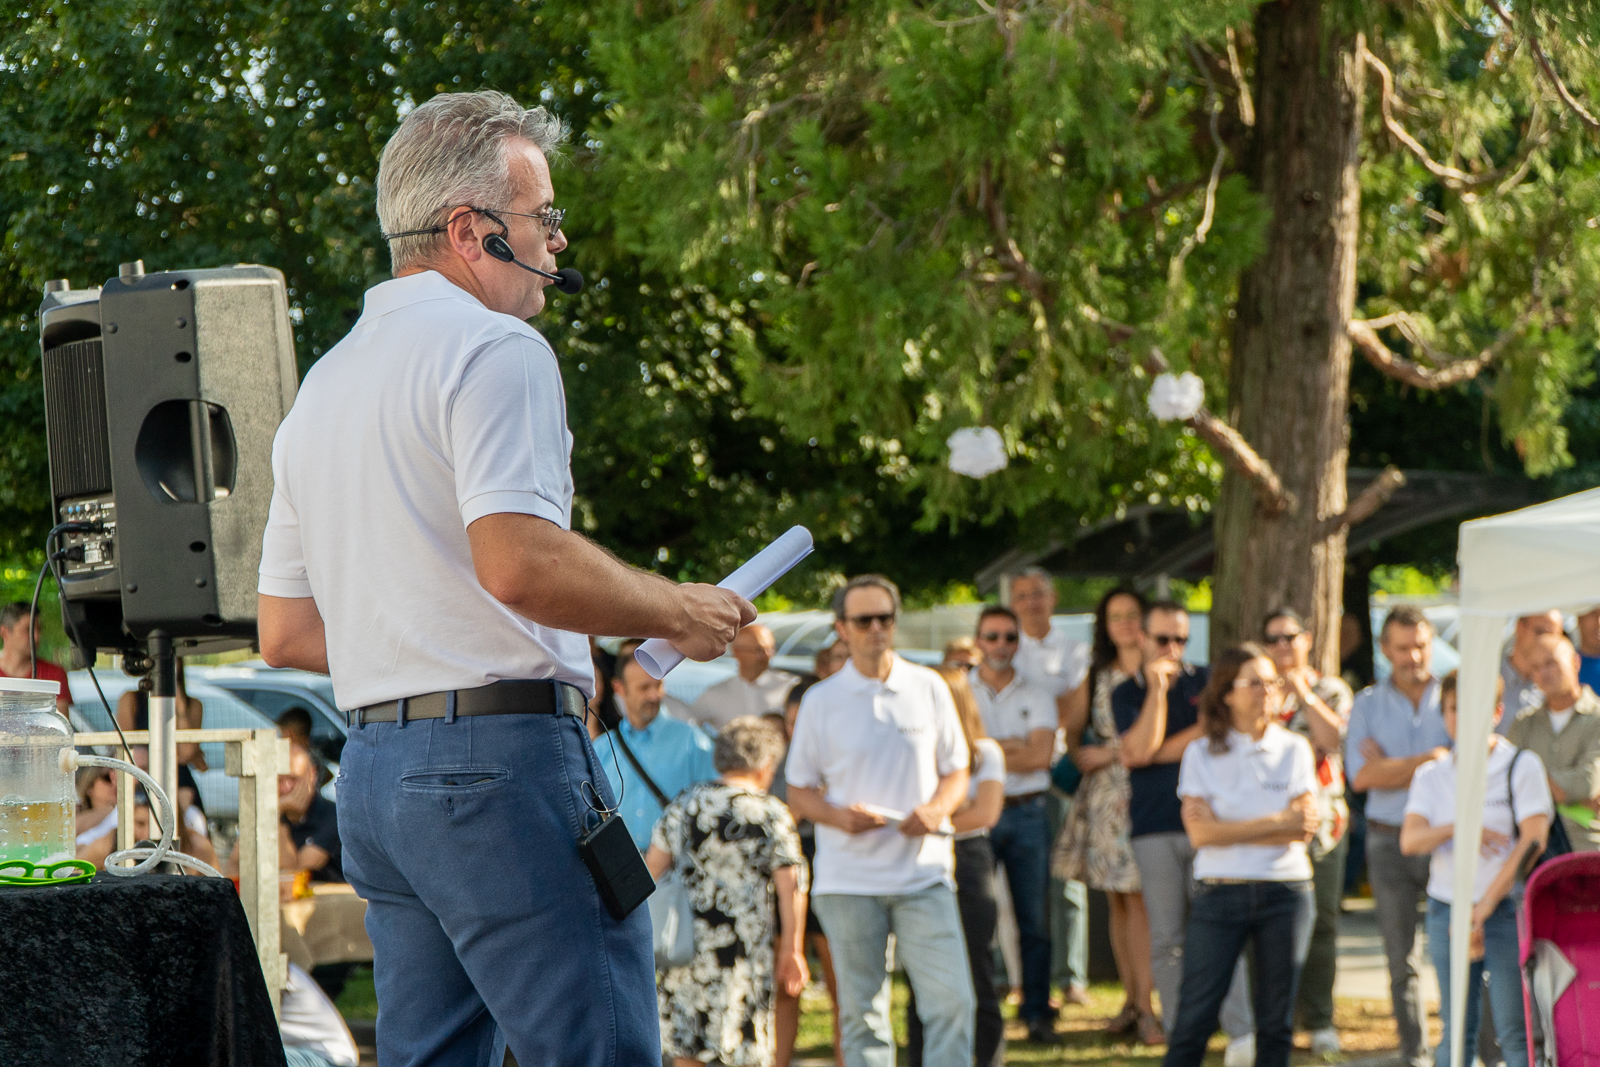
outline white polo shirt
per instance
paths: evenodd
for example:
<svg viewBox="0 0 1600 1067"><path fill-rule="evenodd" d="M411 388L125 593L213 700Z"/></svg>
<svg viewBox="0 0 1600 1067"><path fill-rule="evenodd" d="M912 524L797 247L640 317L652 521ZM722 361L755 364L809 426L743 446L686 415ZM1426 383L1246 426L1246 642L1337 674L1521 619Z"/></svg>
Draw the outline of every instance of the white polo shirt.
<svg viewBox="0 0 1600 1067"><path fill-rule="evenodd" d="M690 714L691 720L719 732L727 723L740 716L784 712L786 695L799 678L787 672L768 669L751 682L737 674L706 689L693 705Z"/></svg>
<svg viewBox="0 0 1600 1067"><path fill-rule="evenodd" d="M1494 743L1488 754L1483 816L1483 827L1513 839L1514 833L1511 798L1514 791L1516 816L1519 821L1538 814L1553 815L1554 809L1544 765L1535 752L1524 749L1515 761L1515 775L1510 774L1518 750L1506 740L1493 734ZM1432 826L1454 825L1456 818L1456 762L1453 754L1421 765L1414 773L1406 802L1405 815L1419 814ZM1427 895L1447 904L1453 902L1454 840L1445 842L1431 854ZM1515 848L1510 841L1501 847L1481 850L1472 901L1478 903Z"/></svg>
<svg viewBox="0 0 1600 1067"><path fill-rule="evenodd" d="M1074 639L1052 626L1043 639L1033 638L1024 631L1020 633L1019 647L1013 665L1026 682L1045 691L1054 698L1076 689L1086 677L1090 658L1089 644Z"/></svg>
<svg viewBox="0 0 1600 1067"><path fill-rule="evenodd" d="M586 637L533 624L490 596L476 578L466 533L468 524L491 513L528 513L569 529L573 488L564 392L554 353L540 334L521 320L494 311L432 271L384 282L367 292L363 313L350 333L312 367L274 441L274 492L264 539L259 591L280 598L314 598L325 624L330 670L339 705L346 709L429 692L482 686L500 679L557 679L591 692L594 678Z"/></svg>
<svg viewBox="0 0 1600 1067"><path fill-rule="evenodd" d="M817 825L812 890L814 894L890 895L914 892L942 883L953 886L953 830L947 819L941 833L908 838L898 831L898 820L933 797L941 777L968 767L969 755L949 687L936 672L895 657L888 677L882 681L863 677L851 663L807 691L800 706L786 764L788 786L821 789L827 802L842 808L861 803L890 820L890 826L854 835L830 826Z"/></svg>
<svg viewBox="0 0 1600 1067"><path fill-rule="evenodd" d="M1227 752L1213 754L1209 738L1201 737L1188 744L1181 762L1178 790L1179 797L1198 796L1206 801L1219 821L1244 822L1283 812L1296 797L1316 791L1315 759L1308 740L1272 723L1259 742L1239 731L1229 731ZM1312 879L1312 867L1303 841L1285 845L1246 844L1202 847L1195 852L1194 878L1245 879L1264 881L1296 881Z"/></svg>
<svg viewBox="0 0 1600 1067"><path fill-rule="evenodd" d="M969 682L977 701L986 733L993 739L1026 741L1031 732L1043 729L1054 734L1057 728L1057 711L1054 697L1047 691L1027 683L1019 673L1014 674L1011 682L997 693L981 679L979 668L973 668L969 673ZM1050 775L1048 769L1024 772L1006 772L1005 794L1010 797L1042 792L1050 787Z"/></svg>

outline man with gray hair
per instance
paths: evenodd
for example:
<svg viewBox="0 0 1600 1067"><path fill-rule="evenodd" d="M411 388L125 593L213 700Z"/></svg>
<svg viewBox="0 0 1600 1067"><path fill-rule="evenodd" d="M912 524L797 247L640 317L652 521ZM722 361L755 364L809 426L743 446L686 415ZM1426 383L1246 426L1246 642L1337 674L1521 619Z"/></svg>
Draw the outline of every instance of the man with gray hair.
<svg viewBox="0 0 1600 1067"><path fill-rule="evenodd" d="M557 118L496 92L441 94L409 113L384 150L377 179L379 218L391 242L395 278L370 289L354 329L310 370L273 446L274 493L261 557L259 643L268 664L329 673L351 727L341 763L339 819L346 877L365 900L383 1016L376 1037L385 1067L569 1063L657 1064L660 1054L649 919L642 909L613 918L580 855L579 839L601 827L609 842L624 831L582 720L595 679L585 633L626 633L665 638L696 660L717 657L755 610L737 595L705 585L679 585L627 566L571 529L571 441L560 374L552 348L525 320L544 308L546 280L511 259L549 273L566 245L547 159L565 135Z"/></svg>

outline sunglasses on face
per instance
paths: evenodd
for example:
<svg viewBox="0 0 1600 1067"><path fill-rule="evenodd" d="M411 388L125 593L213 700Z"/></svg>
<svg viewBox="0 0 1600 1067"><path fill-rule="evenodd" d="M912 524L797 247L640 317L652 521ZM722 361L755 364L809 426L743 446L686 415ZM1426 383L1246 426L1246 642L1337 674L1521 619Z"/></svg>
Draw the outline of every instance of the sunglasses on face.
<svg viewBox="0 0 1600 1067"><path fill-rule="evenodd" d="M997 642L1016 643L1019 639L1017 632L1013 631L1005 632L986 632L979 635L980 639L987 642Z"/></svg>
<svg viewBox="0 0 1600 1067"><path fill-rule="evenodd" d="M1164 635L1151 635L1150 640L1158 647L1185 647L1188 641L1188 636Z"/></svg>
<svg viewBox="0 0 1600 1067"><path fill-rule="evenodd" d="M876 623L886 630L894 624L896 617L894 613L849 616L846 621L856 629L864 631L871 629Z"/></svg>
<svg viewBox="0 0 1600 1067"><path fill-rule="evenodd" d="M1294 631L1283 633L1266 635L1263 643L1270 646L1287 643L1291 643L1306 631Z"/></svg>

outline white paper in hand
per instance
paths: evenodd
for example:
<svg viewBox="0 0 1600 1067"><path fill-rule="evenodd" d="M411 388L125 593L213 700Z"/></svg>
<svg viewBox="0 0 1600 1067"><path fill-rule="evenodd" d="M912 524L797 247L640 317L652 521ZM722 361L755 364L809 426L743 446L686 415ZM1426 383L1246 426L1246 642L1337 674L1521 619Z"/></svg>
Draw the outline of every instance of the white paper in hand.
<svg viewBox="0 0 1600 1067"><path fill-rule="evenodd" d="M718 587L734 592L748 600L753 600L813 551L813 537L803 526L794 526L719 583ZM635 659L653 678L661 679L683 660L685 656L664 639L652 638L642 643L634 653Z"/></svg>

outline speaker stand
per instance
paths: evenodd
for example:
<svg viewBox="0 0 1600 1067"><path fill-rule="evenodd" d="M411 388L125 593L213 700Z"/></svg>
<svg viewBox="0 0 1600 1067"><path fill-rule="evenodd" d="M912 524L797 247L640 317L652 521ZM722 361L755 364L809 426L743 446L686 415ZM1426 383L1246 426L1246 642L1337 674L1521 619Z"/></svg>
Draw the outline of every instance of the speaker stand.
<svg viewBox="0 0 1600 1067"><path fill-rule="evenodd" d="M148 701L149 757L149 773L167 795L172 805L175 819L181 827L183 814L177 788L178 768L176 738L176 657L172 641L164 631L154 629L148 639L148 653L154 665L152 672L153 688ZM156 814L156 806L151 802L152 819Z"/></svg>

